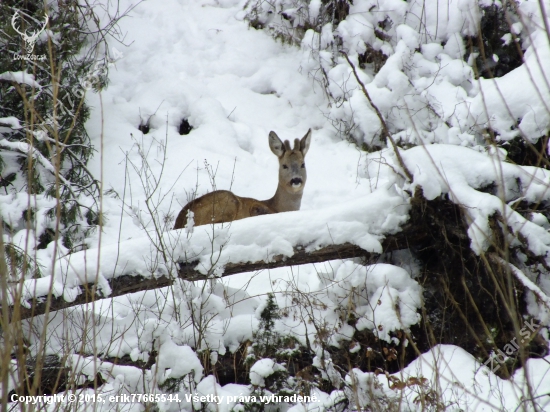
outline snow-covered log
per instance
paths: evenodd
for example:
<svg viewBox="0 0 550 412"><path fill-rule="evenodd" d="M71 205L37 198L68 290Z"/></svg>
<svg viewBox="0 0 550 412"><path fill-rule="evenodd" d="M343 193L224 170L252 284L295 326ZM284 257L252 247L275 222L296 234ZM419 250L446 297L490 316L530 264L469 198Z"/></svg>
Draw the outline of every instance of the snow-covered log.
<svg viewBox="0 0 550 412"><path fill-rule="evenodd" d="M73 300L67 300L62 296L52 296L48 307L45 299L35 299L17 308L12 307L12 316L17 312L17 317L23 319L44 314L46 310L55 311L87 303L106 297L110 298L130 293L160 288L172 285L176 278L167 276L151 277L133 273L123 275L105 281L102 285L106 286L111 292L107 297L94 291L105 290L98 287L98 283L89 283L77 286L77 297ZM225 266L221 276L227 276L235 274L276 268L280 267L322 262L335 259L347 259L357 257L363 258L367 261L378 256L381 252L371 252L349 243L327 245L315 250L309 251L302 246L293 247L293 254L289 256L281 254L274 256L269 260L261 260L253 262L229 263ZM407 240L419 240L423 234L409 225L408 230L387 237L382 243L381 251L386 252L394 251L406 247ZM209 276L194 268L196 262L180 265L177 271L177 278L189 281L204 280Z"/></svg>

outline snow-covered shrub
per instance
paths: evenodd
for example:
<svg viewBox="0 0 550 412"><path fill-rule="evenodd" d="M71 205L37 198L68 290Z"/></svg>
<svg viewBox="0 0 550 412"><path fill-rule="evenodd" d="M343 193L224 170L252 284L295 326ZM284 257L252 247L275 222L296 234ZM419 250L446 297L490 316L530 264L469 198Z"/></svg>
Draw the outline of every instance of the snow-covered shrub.
<svg viewBox="0 0 550 412"><path fill-rule="evenodd" d="M350 6L353 2L349 0L277 0L273 1L259 0L250 0L245 4L246 17L252 27L259 29L267 29L273 37L286 43L299 45L308 29L320 32L326 25L335 26L349 14Z"/></svg>
<svg viewBox="0 0 550 412"><path fill-rule="evenodd" d="M280 349L281 337L279 333L274 329L276 320L281 318L279 311L279 307L276 302L273 294L268 294L267 299L264 304L258 307L256 311L260 321L257 332L254 335L254 342L249 349L250 356L256 358L267 356L272 356L276 351Z"/></svg>
<svg viewBox="0 0 550 412"><path fill-rule="evenodd" d="M331 271L318 272L319 282L317 286L305 294L294 286L287 292L281 325L304 346L312 358L297 376L307 375L311 386L327 391L341 390L348 385L344 379L349 364L367 369L398 370L401 360L411 349L408 336L412 327L419 324L422 304L422 289L406 270L391 264L364 265L350 261L332 261L330 265Z"/></svg>
<svg viewBox="0 0 550 412"><path fill-rule="evenodd" d="M360 146L369 151L386 145L380 120L355 80L349 63L341 53L346 53L361 78L394 138L402 146L437 143L446 143L474 147L519 138L534 143L550 129L550 116L544 96L549 95L547 53L542 39L547 37L539 8L532 2L491 2L471 0L460 2L439 2L437 7L427 7L424 1L383 0L375 2L368 0L323 2L314 0L281 0L270 2L258 0L247 4L248 17L255 27L265 27L277 37L289 32L286 38L297 44L299 38L303 53L302 68L324 86L333 105L323 111L339 132L347 138L351 136ZM520 93L527 105L506 102L520 82L526 86Z"/></svg>
<svg viewBox="0 0 550 412"><path fill-rule="evenodd" d="M387 342L399 343L399 339L392 337L389 333L401 330L407 330L420 321L419 311L422 302L420 285L404 270L393 265L383 264L364 266L348 261L342 264L334 273L334 278L324 280L326 284L327 296L334 304L337 309L343 301L347 303L342 309L353 312L354 326L358 331L369 330L378 338ZM343 329L341 334L345 336ZM348 317L352 314L348 313Z"/></svg>
<svg viewBox="0 0 550 412"><path fill-rule="evenodd" d="M249 346L247 350L247 362L252 363L258 359L267 356L274 356L276 351L279 350L281 342L281 336L275 329L275 321L281 318L279 306L275 300L274 295L270 293L265 301L256 308L255 314L259 321L257 329L253 334L254 343Z"/></svg>
<svg viewBox="0 0 550 412"><path fill-rule="evenodd" d="M7 243L11 242L26 252L36 248L46 248L50 242L59 239L68 251L84 249L86 234L100 222L99 211L100 185L87 168L87 163L94 151L84 125L91 111L83 99L86 90L103 88L107 81L107 56L98 60L97 53L105 53L101 39L106 33L93 31L93 13L77 5L57 0L35 5L22 1L0 4L0 22L4 29L0 34L2 49L0 56L0 92L3 96L0 111L0 174L3 182L1 216ZM31 54L27 49L21 32L40 32Z"/></svg>
<svg viewBox="0 0 550 412"><path fill-rule="evenodd" d="M249 375L251 387L251 394L260 399L260 396L290 396L303 391L296 379L289 375L288 367L296 357L300 356L305 350L294 337L283 334L276 330L275 321L281 318L280 310L273 294L268 294L267 299L256 310L256 315L259 319L258 330L254 333L251 344L248 348L245 363L250 366ZM244 405L245 410L264 410L263 402Z"/></svg>
<svg viewBox="0 0 550 412"><path fill-rule="evenodd" d="M349 261L340 264L334 263L332 273L320 274L321 286L319 292L315 293L315 297L329 305L319 307L317 317L319 331L313 340L321 347L347 347L351 353L373 350L366 343L356 336L364 331L370 333L374 337L373 341L382 341L390 345L399 345L404 343L396 335L403 336L400 331L409 331L410 327L417 324L421 318L418 312L422 304L421 289L417 282L404 270L393 265L381 264L365 266ZM326 354L321 353L317 355L320 360L326 358ZM388 352L384 351L381 357L388 357Z"/></svg>
<svg viewBox="0 0 550 412"><path fill-rule="evenodd" d="M169 393L176 393L183 388L191 391L195 388L185 386L186 381L197 383L201 381L203 373L203 368L196 354L191 347L185 345L181 346L176 344L169 336L160 336L161 343L158 348L157 362L151 369L152 373L156 373L156 380L160 388Z"/></svg>

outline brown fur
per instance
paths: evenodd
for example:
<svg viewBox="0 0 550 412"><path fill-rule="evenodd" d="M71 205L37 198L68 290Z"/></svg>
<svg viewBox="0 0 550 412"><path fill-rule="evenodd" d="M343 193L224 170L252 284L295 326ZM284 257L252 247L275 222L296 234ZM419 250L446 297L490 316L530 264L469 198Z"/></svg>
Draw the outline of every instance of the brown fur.
<svg viewBox="0 0 550 412"><path fill-rule="evenodd" d="M188 203L181 211L176 219L174 229L184 228L187 222L187 214L190 209L194 214L194 226L216 223L222 223L265 214L277 213L272 209L260 201L252 198L246 198L237 196L229 191L223 190L219 190L204 195Z"/></svg>

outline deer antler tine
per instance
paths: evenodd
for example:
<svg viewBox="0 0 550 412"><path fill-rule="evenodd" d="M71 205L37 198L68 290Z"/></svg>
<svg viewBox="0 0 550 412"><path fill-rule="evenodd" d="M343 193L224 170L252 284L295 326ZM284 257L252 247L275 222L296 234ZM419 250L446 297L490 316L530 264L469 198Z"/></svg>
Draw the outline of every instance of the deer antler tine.
<svg viewBox="0 0 550 412"><path fill-rule="evenodd" d="M284 142L285 150L290 151L291 149L289 140L285 140Z"/></svg>
<svg viewBox="0 0 550 412"><path fill-rule="evenodd" d="M37 39L38 37L46 27L47 24L49 20L49 18L47 14L45 14L45 19L46 17L43 27L38 30L34 31L32 35L30 36L28 36L30 41L33 41Z"/></svg>
<svg viewBox="0 0 550 412"><path fill-rule="evenodd" d="M293 150L295 151L299 151L300 149L300 141L297 137L294 141L294 146Z"/></svg>
<svg viewBox="0 0 550 412"><path fill-rule="evenodd" d="M36 38L44 31L49 20L49 17L46 13L45 15L45 21L42 27L34 34L33 35L32 37L35 38L36 35Z"/></svg>
<svg viewBox="0 0 550 412"><path fill-rule="evenodd" d="M16 26L16 20L18 16L19 18L19 13L20 12L16 11L13 16L11 22L12 22L12 26L16 32L20 34L22 36L26 35L20 31L19 30Z"/></svg>
<svg viewBox="0 0 550 412"><path fill-rule="evenodd" d="M49 17L45 12L45 21L43 26L41 30L44 30L45 29L47 24L49 21Z"/></svg>

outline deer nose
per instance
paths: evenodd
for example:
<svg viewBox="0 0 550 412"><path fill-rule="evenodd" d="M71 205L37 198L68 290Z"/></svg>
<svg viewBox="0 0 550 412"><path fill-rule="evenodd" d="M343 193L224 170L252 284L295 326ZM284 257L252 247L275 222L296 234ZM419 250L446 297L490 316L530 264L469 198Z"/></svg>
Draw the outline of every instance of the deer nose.
<svg viewBox="0 0 550 412"><path fill-rule="evenodd" d="M295 178L291 179L290 183L292 187L299 187L301 186L303 182L301 178Z"/></svg>

